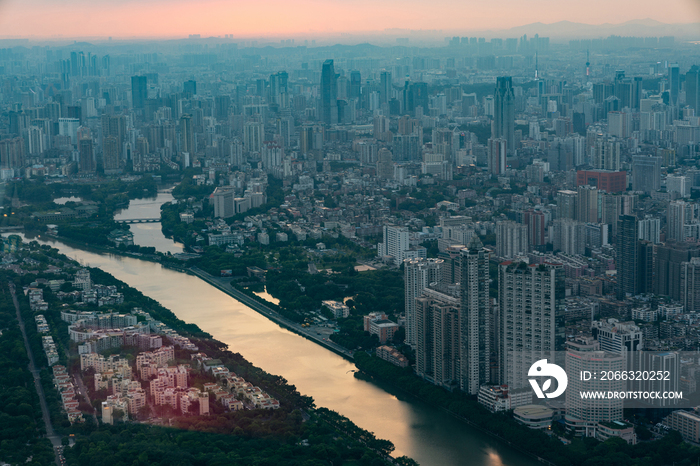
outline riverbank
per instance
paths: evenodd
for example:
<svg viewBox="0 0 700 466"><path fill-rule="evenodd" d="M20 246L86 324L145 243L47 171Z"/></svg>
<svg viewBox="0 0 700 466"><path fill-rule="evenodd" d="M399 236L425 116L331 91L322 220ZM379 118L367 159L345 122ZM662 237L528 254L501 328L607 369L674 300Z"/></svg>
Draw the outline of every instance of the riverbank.
<svg viewBox="0 0 700 466"><path fill-rule="evenodd" d="M307 330L299 324L285 318L268 306L247 295L239 290L235 289L230 283L230 278L221 278L215 277L202 270L192 266L188 270L194 275L225 293L276 323L282 327L299 335L329 350L350 361L354 359L353 354L344 348ZM184 270L164 265L163 266L175 270L182 271Z"/></svg>

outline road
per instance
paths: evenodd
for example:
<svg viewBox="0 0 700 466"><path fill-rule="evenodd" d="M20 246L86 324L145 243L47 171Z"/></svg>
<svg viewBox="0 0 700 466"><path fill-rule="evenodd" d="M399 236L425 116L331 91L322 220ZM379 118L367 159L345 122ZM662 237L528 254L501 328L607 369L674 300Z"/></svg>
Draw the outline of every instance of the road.
<svg viewBox="0 0 700 466"><path fill-rule="evenodd" d="M34 358L25 329L24 321L21 314L14 283L9 283L9 287L16 311L18 321L24 341L26 350L29 360L29 369L33 376L35 388L38 394L46 431L46 437L51 441L56 455L55 460L57 466L62 466L65 461L62 452L61 437L55 434L52 426L48 409L42 385L41 386L40 374L36 367Z"/></svg>
<svg viewBox="0 0 700 466"><path fill-rule="evenodd" d="M316 331L311 331L301 326L301 324L294 322L282 316L271 308L236 289L230 284L231 278L227 277L215 277L196 267L191 267L190 270L197 276L228 294L237 300L275 322L282 325L292 331L303 336L316 343L321 345L350 360L353 360L353 353L342 346L335 343L316 334Z"/></svg>
<svg viewBox="0 0 700 466"><path fill-rule="evenodd" d="M77 391L80 395L82 393L86 400L88 404L92 406L91 401L89 397L88 392L84 384L80 372L74 376L74 379L77 387ZM94 408L92 415L96 425L100 425L99 424Z"/></svg>

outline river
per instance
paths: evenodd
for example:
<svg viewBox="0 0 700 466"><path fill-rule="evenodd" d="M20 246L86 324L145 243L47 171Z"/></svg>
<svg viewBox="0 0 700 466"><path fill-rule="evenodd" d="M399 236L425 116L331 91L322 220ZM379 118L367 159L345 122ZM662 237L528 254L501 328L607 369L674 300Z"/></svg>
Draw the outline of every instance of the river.
<svg viewBox="0 0 700 466"><path fill-rule="evenodd" d="M169 308L182 320L194 323L264 370L284 377L302 393L313 397L318 405L337 411L365 429L393 442L396 448L394 456L408 455L424 466L474 465L479 466L533 466L538 463L511 449L499 441L426 404L370 382L356 379L353 375L354 365L341 357L281 327L196 277L163 268L158 264L109 254L97 254L73 248L55 240L48 242L61 252L88 265L101 268ZM120 218L153 218L159 211L159 200L168 201L169 194L159 193L159 199L137 201L120 214ZM178 245L152 229L134 230L135 244L154 246L159 250L177 251Z"/></svg>
<svg viewBox="0 0 700 466"><path fill-rule="evenodd" d="M153 223L138 223L130 224L130 230L134 237L134 244L146 247L155 247L157 251L165 253L169 252L173 254L182 252L184 247L181 243L177 243L163 236L160 222ZM130 201L129 207L116 212L114 216L115 220L144 219L151 218L160 218L160 206L165 203L172 201L173 198L169 190L164 191L159 191L156 198L150 198L134 200Z"/></svg>

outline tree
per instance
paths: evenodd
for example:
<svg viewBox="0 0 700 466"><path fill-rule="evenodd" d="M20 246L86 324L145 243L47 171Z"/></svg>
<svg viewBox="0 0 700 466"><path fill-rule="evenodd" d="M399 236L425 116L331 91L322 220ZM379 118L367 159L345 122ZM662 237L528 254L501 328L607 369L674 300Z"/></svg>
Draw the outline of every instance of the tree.
<svg viewBox="0 0 700 466"><path fill-rule="evenodd" d="M112 416L115 421L119 421L118 422L123 420L125 415L124 411L118 408L115 408L112 413Z"/></svg>

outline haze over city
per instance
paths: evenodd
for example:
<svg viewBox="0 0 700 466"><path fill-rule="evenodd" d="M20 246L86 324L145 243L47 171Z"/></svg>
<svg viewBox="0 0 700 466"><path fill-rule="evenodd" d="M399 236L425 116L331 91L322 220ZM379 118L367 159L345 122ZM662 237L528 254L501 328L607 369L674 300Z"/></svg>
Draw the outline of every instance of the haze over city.
<svg viewBox="0 0 700 466"><path fill-rule="evenodd" d="M331 466L700 466L700 1L696 0L298 0L0 0L0 466L217 466L222 465Z"/></svg>

